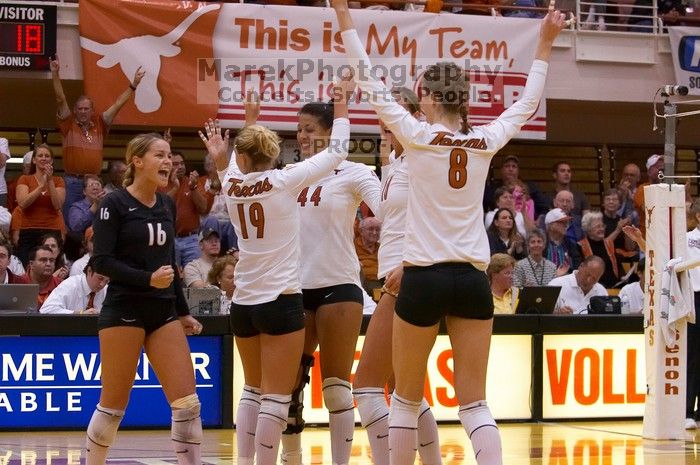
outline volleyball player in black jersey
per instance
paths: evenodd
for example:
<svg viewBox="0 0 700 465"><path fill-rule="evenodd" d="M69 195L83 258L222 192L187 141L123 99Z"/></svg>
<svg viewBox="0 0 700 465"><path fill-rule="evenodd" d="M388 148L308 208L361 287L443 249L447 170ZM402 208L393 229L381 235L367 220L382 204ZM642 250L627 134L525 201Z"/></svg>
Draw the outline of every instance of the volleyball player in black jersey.
<svg viewBox="0 0 700 465"><path fill-rule="evenodd" d="M131 140L126 149L127 170L124 182L125 189L114 191L102 201L94 223L94 270L110 278L110 286L98 321L102 375L102 389L99 402L87 428L87 452L86 465L104 465L109 446L113 443L127 404L142 349L144 349L172 408L172 442L180 465L201 465L200 446L202 435L199 400L195 391L195 377L185 334L198 334L203 327L189 313L174 262L174 241L175 205L170 198L157 192L157 188L166 185L172 167L170 145L157 134L142 134Z"/></svg>

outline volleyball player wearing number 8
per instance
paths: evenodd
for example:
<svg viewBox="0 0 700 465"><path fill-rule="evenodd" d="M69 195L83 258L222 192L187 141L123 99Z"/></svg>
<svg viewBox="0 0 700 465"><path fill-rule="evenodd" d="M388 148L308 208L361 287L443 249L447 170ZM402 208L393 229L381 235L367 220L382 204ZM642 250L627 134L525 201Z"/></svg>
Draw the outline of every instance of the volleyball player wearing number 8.
<svg viewBox="0 0 700 465"><path fill-rule="evenodd" d="M547 68L553 42L565 24L565 16L551 7L543 21L534 62L521 98L489 125L470 128L466 123L469 88L467 74L453 63L439 63L427 68L420 83L421 108L428 122L419 122L392 99L387 98L385 86L368 71L371 65L354 27L346 0L334 0L333 4L339 21L344 45L359 87L366 94L381 119L405 148L409 175L409 192L404 253L404 271L393 322L393 366L396 384L390 407L389 426L390 461L392 465L412 465L415 459L417 421L423 390L428 357L437 336L439 322L444 316L453 351L455 390L460 405L459 419L470 437L478 465L502 464L500 433L485 400L486 373L493 320L493 304L485 269L489 261L489 246L483 222L482 197L491 159L520 129L535 112L544 89Z"/></svg>
<svg viewBox="0 0 700 465"><path fill-rule="evenodd" d="M93 259L95 271L111 278L106 298L98 320L102 387L99 402L87 428L86 465L104 465L108 450L115 438L126 408L143 348L172 408L172 442L180 465L201 465L200 446L202 438L200 404L195 389L195 378L186 335L200 333L203 326L189 314L174 259L175 217L175 203L156 189L167 185L172 166L170 145L157 134L141 134L130 141L126 150L127 169L123 188L107 195L101 203L94 222L94 250Z"/></svg>
<svg viewBox="0 0 700 465"><path fill-rule="evenodd" d="M362 424L366 428L374 465L389 465L388 428L389 407L385 399L384 388L392 375L391 354L391 335L395 304L403 274L402 263L408 190L407 153L380 121L382 132L382 143L380 152L382 164L381 201L378 217L382 222L378 255L378 276L385 279L382 295L370 321L365 338L362 353L353 382L353 392ZM418 451L423 465L437 465L442 463L438 431L435 419L424 398L421 403L418 422ZM408 87L392 88L392 96L415 117L420 113L418 97Z"/></svg>
<svg viewBox="0 0 700 465"><path fill-rule="evenodd" d="M273 169L280 151L278 135L259 125L248 126L241 130L234 141L234 153L228 162L228 130L223 137L217 122L210 121L205 127L206 133L200 135L218 169L230 216L239 240L240 253L235 276L236 287L230 313L233 330L243 366L245 384L237 417L238 443L238 465L252 465L255 456L258 465L275 465L282 432L286 426L292 390L295 384L304 342L304 316L299 275L299 230L300 216L296 200L304 187L326 176L347 157L349 130L346 98L355 86L350 80L343 80L336 89L335 117L329 148L312 158L283 170ZM255 437L254 445L246 438Z"/></svg>

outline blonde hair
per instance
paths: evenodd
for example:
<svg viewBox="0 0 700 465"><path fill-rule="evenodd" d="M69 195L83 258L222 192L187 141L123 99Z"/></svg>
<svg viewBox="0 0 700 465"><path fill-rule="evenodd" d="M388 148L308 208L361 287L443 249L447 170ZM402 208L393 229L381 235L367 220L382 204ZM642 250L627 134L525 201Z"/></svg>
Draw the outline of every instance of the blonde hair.
<svg viewBox="0 0 700 465"><path fill-rule="evenodd" d="M508 254L502 253L497 253L492 255L490 261L486 271L489 281L491 281L492 276L500 272L509 266L514 267L516 262L514 258Z"/></svg>
<svg viewBox="0 0 700 465"><path fill-rule="evenodd" d="M243 153L250 157L253 163L253 166L257 166L271 162L274 163L277 159L280 153L280 138L276 133L265 127L260 125L252 125L244 128L240 131L234 140L234 147L238 153Z"/></svg>
<svg viewBox="0 0 700 465"><path fill-rule="evenodd" d="M467 119L468 115L469 90L469 77L466 71L457 65L450 62L439 62L428 67L423 76L421 84L421 89L431 95L432 100L440 104L445 111L449 114L457 114L461 117L462 123L462 132L467 133L470 129Z"/></svg>
<svg viewBox="0 0 700 465"><path fill-rule="evenodd" d="M134 172L133 157L143 157L147 152L152 144L153 143L160 140L164 140L160 134L154 133L146 133L144 134L140 134L131 139L126 148L125 162L127 166L122 185L126 188L134 182Z"/></svg>
<svg viewBox="0 0 700 465"><path fill-rule="evenodd" d="M219 285L218 279L229 264L235 268L238 261L238 259L231 255L225 255L218 258L213 262L212 267L207 275L207 279L208 283L214 285L218 287Z"/></svg>
<svg viewBox="0 0 700 465"><path fill-rule="evenodd" d="M391 93L394 98L412 114L420 111L420 104L418 96L410 89L406 87L399 86L391 89Z"/></svg>

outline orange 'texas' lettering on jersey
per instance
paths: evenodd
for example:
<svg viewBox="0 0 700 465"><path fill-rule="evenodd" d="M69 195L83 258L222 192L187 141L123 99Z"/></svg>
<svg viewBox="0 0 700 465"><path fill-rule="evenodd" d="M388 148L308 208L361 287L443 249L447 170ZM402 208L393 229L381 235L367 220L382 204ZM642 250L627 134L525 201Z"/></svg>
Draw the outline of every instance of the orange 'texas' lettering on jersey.
<svg viewBox="0 0 700 465"><path fill-rule="evenodd" d="M141 66L146 73L134 96L130 97L115 119L115 124L130 124L152 126L198 126L218 110L219 83L212 79L200 83L197 73L192 71L199 59L210 59L214 57L212 36L221 6L214 4L162 0L155 2L139 2L104 0L92 0L80 6L80 29L85 91L94 100L96 111L105 111L129 85L137 67Z"/></svg>
<svg viewBox="0 0 700 465"><path fill-rule="evenodd" d="M239 186L244 180L233 178L230 180L231 186L228 191L228 196L241 197L251 197L272 190L273 186L267 177L264 180L256 182L255 184L251 185Z"/></svg>
<svg viewBox="0 0 700 465"><path fill-rule="evenodd" d="M481 150L486 150L487 146L486 142L483 138L455 139L450 138L455 134L444 131L438 131L435 136L434 139L430 141L429 145L451 146L471 148Z"/></svg>

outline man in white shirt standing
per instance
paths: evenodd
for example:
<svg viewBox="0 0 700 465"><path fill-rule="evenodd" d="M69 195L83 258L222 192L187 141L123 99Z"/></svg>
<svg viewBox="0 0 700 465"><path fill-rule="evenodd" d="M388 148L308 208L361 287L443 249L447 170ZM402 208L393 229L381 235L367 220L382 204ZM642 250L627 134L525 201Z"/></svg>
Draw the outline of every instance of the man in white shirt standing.
<svg viewBox="0 0 700 465"><path fill-rule="evenodd" d="M100 312L106 295L106 287L109 281L108 277L93 271L92 264L94 260L90 259L82 274L71 276L59 284L50 294L40 309L40 313L45 314L96 314Z"/></svg>
<svg viewBox="0 0 700 465"><path fill-rule="evenodd" d="M591 297L596 296L608 296L607 290L598 282L603 274L605 269L605 263L600 257L593 255L586 258L580 265L577 270L571 274L556 278L549 282L548 286L561 286L561 291L555 306L554 314L587 314Z"/></svg>

